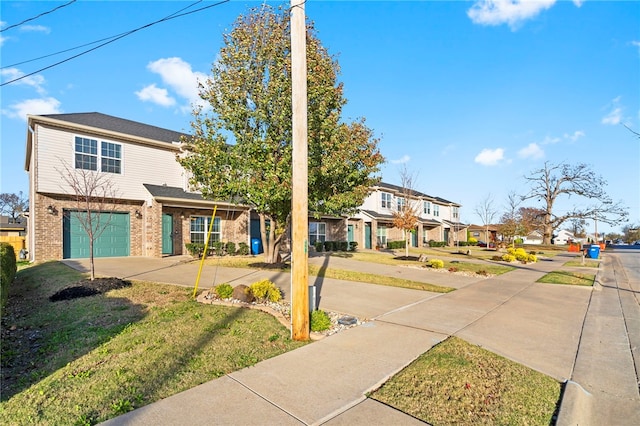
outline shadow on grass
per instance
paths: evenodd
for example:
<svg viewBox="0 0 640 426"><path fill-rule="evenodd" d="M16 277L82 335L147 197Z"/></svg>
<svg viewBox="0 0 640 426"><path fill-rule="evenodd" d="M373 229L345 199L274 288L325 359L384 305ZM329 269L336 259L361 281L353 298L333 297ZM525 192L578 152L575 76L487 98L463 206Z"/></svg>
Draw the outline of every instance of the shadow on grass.
<svg viewBox="0 0 640 426"><path fill-rule="evenodd" d="M83 356L121 332L127 324L138 321L144 317L144 308L123 298L106 298L101 295L54 302L48 299L63 289L83 279L83 275L59 262L48 262L20 270L9 290L9 298L2 314L1 381L1 400L5 401L72 361Z"/></svg>

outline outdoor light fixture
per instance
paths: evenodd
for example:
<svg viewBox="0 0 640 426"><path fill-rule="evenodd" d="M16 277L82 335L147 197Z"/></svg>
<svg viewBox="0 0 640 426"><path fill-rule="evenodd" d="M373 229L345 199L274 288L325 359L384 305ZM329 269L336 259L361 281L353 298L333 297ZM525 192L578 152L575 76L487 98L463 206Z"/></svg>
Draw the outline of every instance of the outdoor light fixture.
<svg viewBox="0 0 640 426"><path fill-rule="evenodd" d="M53 215L57 214L57 210L53 205L49 205L47 208L47 212L52 215Z"/></svg>
<svg viewBox="0 0 640 426"><path fill-rule="evenodd" d="M143 216L142 215L140 211L138 210L136 210L135 213L135 217L139 219Z"/></svg>

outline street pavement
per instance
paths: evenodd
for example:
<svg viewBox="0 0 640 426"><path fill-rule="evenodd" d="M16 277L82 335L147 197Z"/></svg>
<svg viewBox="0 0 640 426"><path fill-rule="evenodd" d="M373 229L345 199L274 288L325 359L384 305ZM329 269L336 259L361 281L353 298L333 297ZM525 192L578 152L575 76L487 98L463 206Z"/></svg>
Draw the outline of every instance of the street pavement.
<svg viewBox="0 0 640 426"><path fill-rule="evenodd" d="M627 275L617 253L605 252L595 288L541 284L535 281L549 271L568 268L561 266L576 255L566 253L528 265L520 265L515 271L496 277L468 277L414 268L389 266L324 255L311 257L309 262L325 267L388 275L458 288L454 292L443 294L315 277L309 277L310 284L319 288L319 309L357 316L363 324L120 416L105 423L109 425L258 424L352 425L367 424L379 425L422 424L419 420L365 397L367 393L375 389L422 354L450 336L456 336L567 383L559 411L557 425L640 425L640 397L638 393L637 359L640 327L637 275ZM188 262L186 258L135 258L96 259L96 270L99 275L194 286L199 262ZM288 293L290 278L289 273L205 266L198 288L204 289L218 283L249 284L263 278L271 279ZM67 260L67 265L87 271L86 260Z"/></svg>

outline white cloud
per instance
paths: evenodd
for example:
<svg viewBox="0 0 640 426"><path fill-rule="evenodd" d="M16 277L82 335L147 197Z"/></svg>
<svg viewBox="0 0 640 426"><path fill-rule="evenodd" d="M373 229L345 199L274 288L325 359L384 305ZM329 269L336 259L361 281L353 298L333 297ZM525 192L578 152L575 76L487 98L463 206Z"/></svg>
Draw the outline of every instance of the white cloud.
<svg viewBox="0 0 640 426"><path fill-rule="evenodd" d="M57 114L63 112L60 108L60 101L52 97L47 98L29 99L13 104L6 110L2 109L2 114L12 118L18 118L26 121L26 117L28 114L32 115L53 114Z"/></svg>
<svg viewBox="0 0 640 426"><path fill-rule="evenodd" d="M135 93L141 101L149 101L156 104L167 107L174 105L176 103L174 98L170 97L166 89L159 88L154 84L145 87L141 90L136 92Z"/></svg>
<svg viewBox="0 0 640 426"><path fill-rule="evenodd" d="M534 143L530 143L528 146L518 151L518 156L521 158L526 158L539 159L544 157L544 150L540 148L539 144Z"/></svg>
<svg viewBox="0 0 640 426"><path fill-rule="evenodd" d="M393 164L405 164L409 162L411 158L407 155L403 155L400 159L389 161Z"/></svg>
<svg viewBox="0 0 640 426"><path fill-rule="evenodd" d="M484 149L475 157L474 161L482 165L488 166L492 166L497 165L500 161L504 160L504 149L500 148L495 149Z"/></svg>
<svg viewBox="0 0 640 426"><path fill-rule="evenodd" d="M580 7L581 7L584 2L584 0L573 0L574 5L579 8Z"/></svg>
<svg viewBox="0 0 640 426"><path fill-rule="evenodd" d="M630 42L631 45L639 48L639 54L640 52L640 41L635 41L635 40Z"/></svg>
<svg viewBox="0 0 640 426"><path fill-rule="evenodd" d="M575 142L580 138L581 138L585 136L585 132L579 130L577 131L576 131L572 134L564 134L564 138L567 139L572 140L570 141Z"/></svg>
<svg viewBox="0 0 640 426"><path fill-rule="evenodd" d="M45 82L45 78L38 74L36 74L24 78L11 84L18 84L30 86L36 90L40 94L45 94L46 92L43 86ZM0 74L3 78L3 82L10 81L20 77L25 76L23 72L16 68L8 68L0 70Z"/></svg>
<svg viewBox="0 0 640 426"><path fill-rule="evenodd" d="M541 145L546 145L559 143L561 140L561 138L557 137L546 136L542 142L541 141Z"/></svg>
<svg viewBox="0 0 640 426"><path fill-rule="evenodd" d="M0 35L0 47L3 46L4 42L9 39L8 37L4 37Z"/></svg>
<svg viewBox="0 0 640 426"><path fill-rule="evenodd" d="M45 26L39 25L24 25L20 27L20 31L31 32L41 32L47 34L51 32L50 28Z"/></svg>
<svg viewBox="0 0 640 426"><path fill-rule="evenodd" d="M607 125L617 125L621 123L623 116L622 118L623 113L623 109L620 105L621 96L617 96L619 97L614 98L609 105L610 111L602 118L601 123Z"/></svg>
<svg viewBox="0 0 640 426"><path fill-rule="evenodd" d="M477 24L495 26L507 23L513 31L525 20L534 18L542 11L550 8L555 4L556 0L538 0L534 1L524 0L477 0L467 12L467 14L472 21Z"/></svg>
<svg viewBox="0 0 640 426"><path fill-rule="evenodd" d="M198 87L198 81L204 81L207 77L204 73L193 71L190 64L177 57L165 58L157 60L148 64L147 68L151 71L160 75L163 82L167 85L181 97L185 99L191 104L195 103L199 105L202 101L199 96Z"/></svg>

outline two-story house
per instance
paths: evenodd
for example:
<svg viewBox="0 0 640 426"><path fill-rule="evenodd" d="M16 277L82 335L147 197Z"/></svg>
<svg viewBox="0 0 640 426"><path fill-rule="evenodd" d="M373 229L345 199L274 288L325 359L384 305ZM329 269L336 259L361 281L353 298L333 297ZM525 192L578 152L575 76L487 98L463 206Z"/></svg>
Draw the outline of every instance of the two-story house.
<svg viewBox="0 0 640 426"><path fill-rule="evenodd" d="M159 256L186 254L186 244L204 242L207 232L212 224L212 241L245 242L250 245L259 237L259 223L256 215L249 207L230 200L207 200L189 188L188 174L175 159L181 150L181 133L95 112L28 116L28 124L25 168L29 174L30 187L29 192L30 207L28 244L30 260L42 260L89 257L89 239L81 224L87 214L74 198L77 192L64 177L70 173L102 174L107 180L113 194L100 209L99 215L108 225L95 241L94 253L95 257L118 256ZM384 245L388 239L402 239L402 231L391 228L391 212L402 193L402 188L385 183L374 187L359 213L351 217L309 216L309 244L319 241L356 241L361 249ZM416 230L414 246L430 240L451 241L467 239L459 220L459 205L437 197L415 192L415 202L420 204L420 223Z"/></svg>
<svg viewBox="0 0 640 426"><path fill-rule="evenodd" d="M228 202L204 200L199 193L188 192L187 174L175 159L180 150L181 133L99 113L75 113L34 116L28 116L28 126L25 167L30 176L29 254L31 260L41 260L88 257L89 242L81 223L84 214L73 197L78 193L64 178L65 173L86 171L105 174L115 196L109 200L100 213L108 225L95 242L94 253L96 257L109 256L157 256L186 253L185 244L189 242L202 242L209 227L214 205L218 206L213 225L212 240L246 241L250 224L249 208Z"/></svg>
<svg viewBox="0 0 640 426"><path fill-rule="evenodd" d="M366 248L385 247L388 241L405 240L404 231L393 227L394 211L398 211L408 203L419 219L417 227L412 233L411 243L413 247L427 245L429 241L445 241L449 244L453 244L458 241L466 241L466 226L460 222L460 209L461 205L436 196L431 196L415 190L408 190L400 186L384 183L379 183L366 198L359 212L354 218L359 220L362 224L363 232L360 236L362 240L362 247Z"/></svg>

